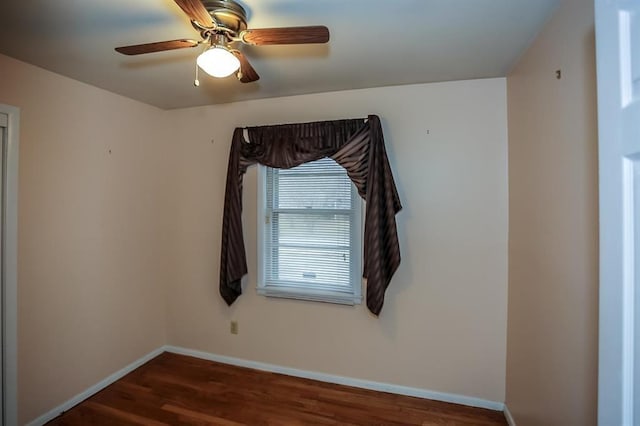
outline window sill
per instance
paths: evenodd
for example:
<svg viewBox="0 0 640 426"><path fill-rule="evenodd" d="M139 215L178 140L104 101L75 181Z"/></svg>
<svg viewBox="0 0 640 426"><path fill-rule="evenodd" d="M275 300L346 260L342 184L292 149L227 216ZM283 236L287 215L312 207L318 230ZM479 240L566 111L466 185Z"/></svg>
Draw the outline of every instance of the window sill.
<svg viewBox="0 0 640 426"><path fill-rule="evenodd" d="M306 291L302 289L296 288L295 289L270 286L269 287L263 286L257 288L257 293L264 296L269 297L283 298L310 301L347 305L354 306L352 305L361 304L362 300L361 296L346 293L314 290Z"/></svg>

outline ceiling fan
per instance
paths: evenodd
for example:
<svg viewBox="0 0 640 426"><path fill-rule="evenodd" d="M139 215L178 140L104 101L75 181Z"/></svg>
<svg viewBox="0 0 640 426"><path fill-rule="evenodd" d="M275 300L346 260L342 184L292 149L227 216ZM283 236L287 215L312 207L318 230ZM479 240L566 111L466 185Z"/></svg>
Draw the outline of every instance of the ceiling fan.
<svg viewBox="0 0 640 426"><path fill-rule="evenodd" d="M258 81L259 76L236 44L263 45L325 43L329 42L329 32L326 26L315 26L251 29L247 29L246 10L234 0L174 0L181 9L190 19L193 26L200 34L202 40L182 39L118 47L114 49L118 52L127 55L134 55L201 46L209 46L197 59L195 86L199 85L197 74L198 66L213 77L226 77L234 73L243 84Z"/></svg>

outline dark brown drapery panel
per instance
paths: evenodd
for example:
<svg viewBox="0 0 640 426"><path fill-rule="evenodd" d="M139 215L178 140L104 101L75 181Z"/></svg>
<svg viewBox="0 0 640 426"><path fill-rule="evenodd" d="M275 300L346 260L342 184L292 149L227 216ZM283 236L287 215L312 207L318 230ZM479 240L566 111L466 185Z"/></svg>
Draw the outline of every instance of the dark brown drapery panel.
<svg viewBox="0 0 640 426"><path fill-rule="evenodd" d="M372 313L378 315L382 309L385 292L393 275L400 263L400 255L395 216L402 208L386 153L381 125L378 116L372 115L366 120L356 119L257 127L247 128L249 141L245 141L242 128L238 128L234 131L228 167L223 222L220 273L220 294L230 306L242 292L241 279L247 272L246 258L241 221L243 176L249 166L258 163L274 168L289 168L329 156L344 167L366 203L364 242L364 268L363 275L367 280L366 304Z"/></svg>

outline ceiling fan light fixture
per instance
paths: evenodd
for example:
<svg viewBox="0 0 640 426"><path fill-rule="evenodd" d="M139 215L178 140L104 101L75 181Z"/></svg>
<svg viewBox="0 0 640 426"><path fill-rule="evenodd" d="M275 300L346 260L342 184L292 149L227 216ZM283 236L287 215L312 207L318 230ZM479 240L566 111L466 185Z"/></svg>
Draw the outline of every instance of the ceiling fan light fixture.
<svg viewBox="0 0 640 426"><path fill-rule="evenodd" d="M221 78L230 76L240 68L240 62L236 56L229 51L226 47L215 45L208 49L198 56L196 63L206 73L214 77Z"/></svg>
<svg viewBox="0 0 640 426"><path fill-rule="evenodd" d="M243 53L234 43L245 45L291 45L328 43L330 37L328 28L324 26L313 26L247 29L247 13L237 0L173 0L190 20L194 29L200 33L201 40L180 39L118 47L114 50L125 55L138 55L187 48L192 48L205 45L209 48L196 59L194 85L199 86L198 73L200 69L213 77L222 78L235 73L240 83L250 83L258 81L260 77Z"/></svg>

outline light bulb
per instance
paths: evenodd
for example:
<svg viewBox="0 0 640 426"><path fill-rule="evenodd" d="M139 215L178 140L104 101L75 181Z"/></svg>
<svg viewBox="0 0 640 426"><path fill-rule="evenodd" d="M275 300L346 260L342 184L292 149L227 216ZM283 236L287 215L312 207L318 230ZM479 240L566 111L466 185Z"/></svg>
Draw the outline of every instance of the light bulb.
<svg viewBox="0 0 640 426"><path fill-rule="evenodd" d="M224 47L217 46L213 46L198 56L196 63L203 71L212 76L220 78L229 76L240 68L240 63L237 57Z"/></svg>

